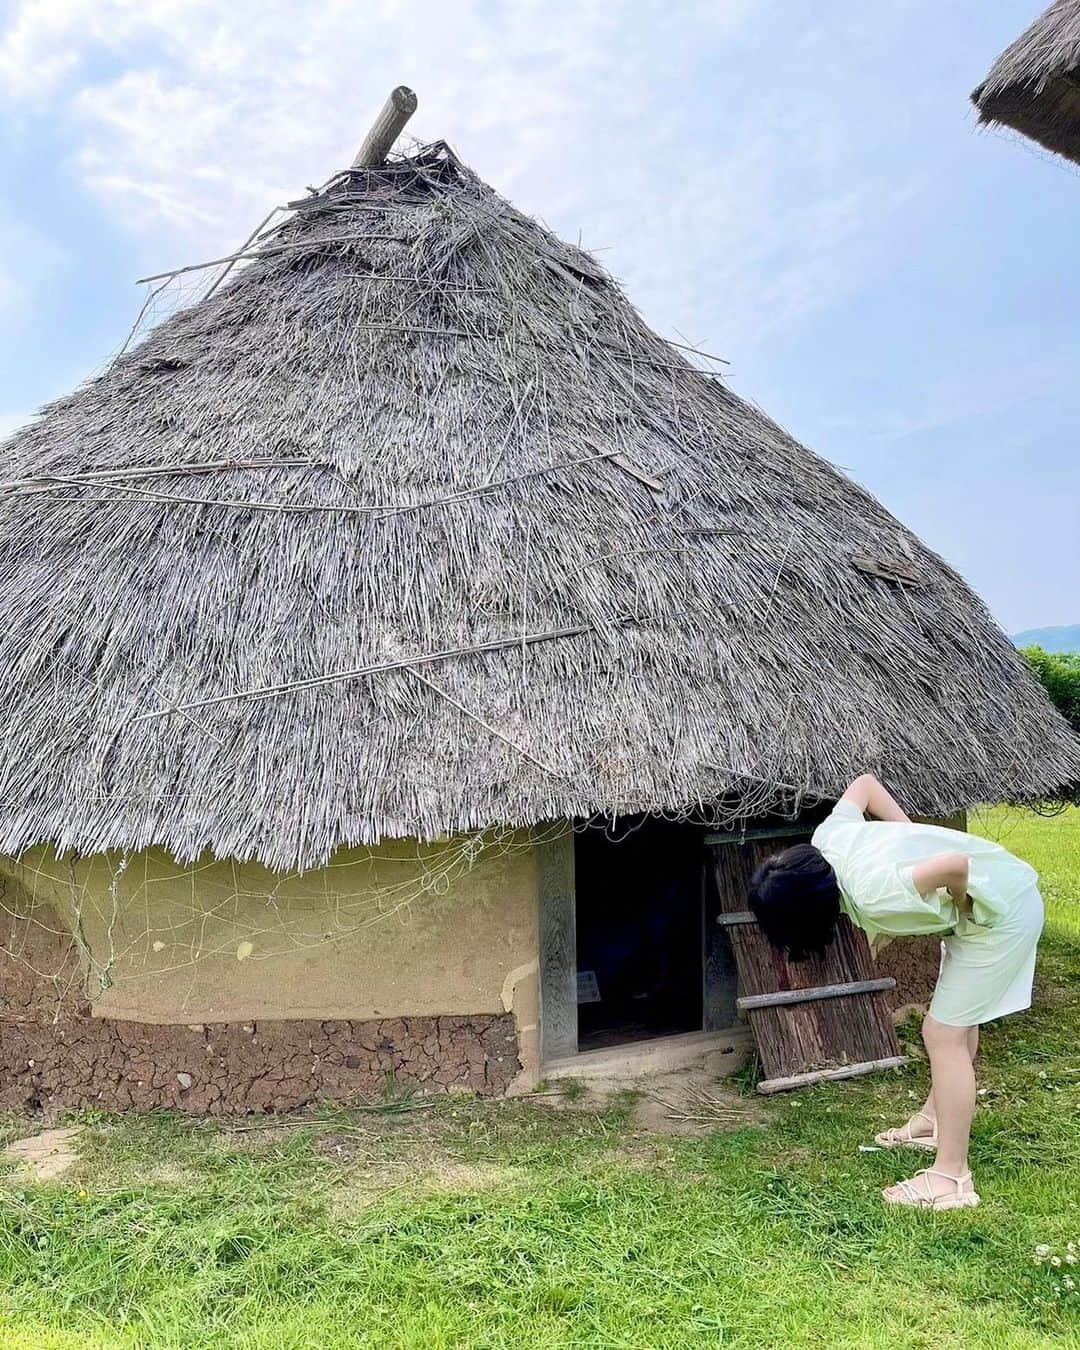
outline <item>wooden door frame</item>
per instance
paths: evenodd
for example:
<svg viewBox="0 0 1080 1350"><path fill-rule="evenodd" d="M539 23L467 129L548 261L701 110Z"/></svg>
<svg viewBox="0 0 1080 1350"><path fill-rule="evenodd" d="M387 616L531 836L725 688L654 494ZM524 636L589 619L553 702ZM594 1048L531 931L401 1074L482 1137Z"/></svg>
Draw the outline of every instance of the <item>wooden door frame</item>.
<svg viewBox="0 0 1080 1350"><path fill-rule="evenodd" d="M537 845L539 981L540 1054L541 1064L575 1055L578 1049L575 860L574 829L568 822L565 831L553 839L545 839Z"/></svg>
<svg viewBox="0 0 1080 1350"><path fill-rule="evenodd" d="M578 1054L578 1027L575 850L576 831L567 823L565 830L554 838L543 838L537 845L538 936L540 1052L541 1065L554 1061L563 1061ZM700 950L702 993L702 1026L696 1031L681 1035L726 1030L738 1024L734 1014L735 992L733 960L724 961L722 971L710 955L716 936L706 931L707 914L706 899L709 859L702 834L700 896L702 929ZM708 981L711 965L715 974L724 976L723 987L709 988ZM656 1036L647 1041L670 1039Z"/></svg>

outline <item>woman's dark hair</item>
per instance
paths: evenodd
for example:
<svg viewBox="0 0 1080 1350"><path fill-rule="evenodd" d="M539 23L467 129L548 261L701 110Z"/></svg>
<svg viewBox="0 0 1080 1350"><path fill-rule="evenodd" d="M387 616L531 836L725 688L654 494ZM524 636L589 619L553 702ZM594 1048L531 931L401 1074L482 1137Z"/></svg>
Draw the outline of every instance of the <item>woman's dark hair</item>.
<svg viewBox="0 0 1080 1350"><path fill-rule="evenodd" d="M798 962L823 953L832 940L840 910L840 895L835 873L820 851L810 844L798 844L773 855L758 867L750 882L749 907L770 942L786 953L790 960Z"/></svg>

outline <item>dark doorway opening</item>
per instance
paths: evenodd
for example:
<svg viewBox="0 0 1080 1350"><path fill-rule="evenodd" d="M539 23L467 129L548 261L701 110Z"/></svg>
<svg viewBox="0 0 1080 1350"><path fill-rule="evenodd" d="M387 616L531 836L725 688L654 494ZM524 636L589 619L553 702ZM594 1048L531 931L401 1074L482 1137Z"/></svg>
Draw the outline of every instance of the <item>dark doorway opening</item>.
<svg viewBox="0 0 1080 1350"><path fill-rule="evenodd" d="M703 1029L704 848L702 827L648 818L622 818L606 829L591 827L575 836L576 941L578 988L578 1050L587 1050Z"/></svg>

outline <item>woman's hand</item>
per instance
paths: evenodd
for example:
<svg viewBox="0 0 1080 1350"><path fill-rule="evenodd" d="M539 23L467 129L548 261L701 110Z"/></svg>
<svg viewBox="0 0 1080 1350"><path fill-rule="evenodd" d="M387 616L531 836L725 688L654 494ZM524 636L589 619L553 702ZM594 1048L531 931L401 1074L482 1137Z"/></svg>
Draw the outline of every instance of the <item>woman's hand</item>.
<svg viewBox="0 0 1080 1350"><path fill-rule="evenodd" d="M854 780L845 791L840 800L853 802L861 811L869 814L878 820L906 822L910 823L910 819L891 795L872 774L863 774Z"/></svg>

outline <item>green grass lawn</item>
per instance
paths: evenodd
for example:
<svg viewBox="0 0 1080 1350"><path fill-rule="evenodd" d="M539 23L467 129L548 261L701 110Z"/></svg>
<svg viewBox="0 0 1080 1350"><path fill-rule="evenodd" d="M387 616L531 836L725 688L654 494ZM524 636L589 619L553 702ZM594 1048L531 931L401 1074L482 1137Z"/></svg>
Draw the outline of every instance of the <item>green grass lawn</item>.
<svg viewBox="0 0 1080 1350"><path fill-rule="evenodd" d="M998 808L972 822L1039 866L1052 910L1036 1010L987 1029L973 1157L984 1202L978 1210L939 1215L883 1209L877 1191L901 1175L904 1155L858 1150L883 1124L900 1122L925 1089L925 1066L763 1102L738 1086L726 1126L698 1139L645 1134L633 1126L627 1100L554 1109L535 1101L490 1103L452 1096L427 1109L380 1115L334 1110L301 1124L211 1123L161 1116L124 1119L89 1117L80 1170L48 1186L0 1176L0 1346L90 1350L108 1347L588 1347L1030 1347L1080 1345L1080 1295L1064 1285L1074 1267L1034 1260L1037 1246L1061 1255L1080 1235L1080 932L1071 904L1080 903L1080 812L1044 821ZM8 1121L9 1138L27 1125Z"/></svg>
<svg viewBox="0 0 1080 1350"><path fill-rule="evenodd" d="M1040 887L1047 905L1048 916L1054 929L1080 938L1080 809L1073 807L1052 816L1041 816L1022 808L998 806L980 808L970 814L969 827L972 831L994 840L1032 863L1040 871Z"/></svg>

